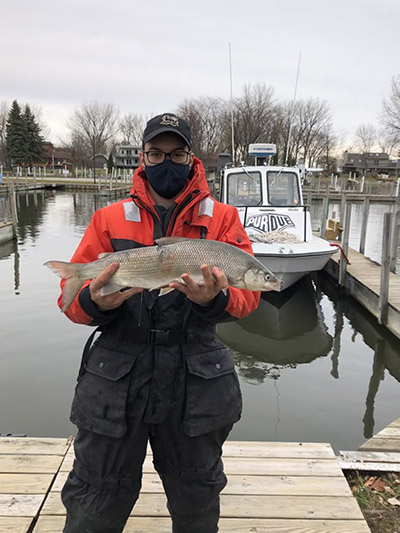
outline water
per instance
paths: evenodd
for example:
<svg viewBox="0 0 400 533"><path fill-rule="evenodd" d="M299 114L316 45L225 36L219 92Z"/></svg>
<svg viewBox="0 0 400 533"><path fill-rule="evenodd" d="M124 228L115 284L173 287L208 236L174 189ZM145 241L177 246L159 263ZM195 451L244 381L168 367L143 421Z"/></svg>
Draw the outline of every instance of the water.
<svg viewBox="0 0 400 533"><path fill-rule="evenodd" d="M222 340L231 346L241 383L244 399L243 419L235 426L230 438L239 440L300 441L330 442L336 451L357 449L362 442L400 416L400 343L384 329L354 301L343 294L339 294L322 274L313 278L307 277L294 287L280 294L265 295L257 312L242 321L220 325L217 329ZM70 193L41 191L18 194L19 225L18 242L0 246L0 315L1 333L0 362L0 433L25 433L30 436L48 436L57 437L73 435L75 430L68 417L83 345L92 329L68 321L57 309L58 278L41 264L50 259L68 259L74 251L95 209L107 204L109 200L90 193ZM382 240L377 221L368 229L367 244L373 242L370 251L379 254L379 245ZM371 208L381 220L388 206L372 204Z"/></svg>

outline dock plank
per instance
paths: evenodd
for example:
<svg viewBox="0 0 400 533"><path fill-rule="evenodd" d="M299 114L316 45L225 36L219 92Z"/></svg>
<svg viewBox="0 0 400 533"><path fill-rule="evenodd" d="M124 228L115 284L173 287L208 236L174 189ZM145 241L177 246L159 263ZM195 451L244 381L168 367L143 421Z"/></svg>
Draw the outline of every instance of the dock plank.
<svg viewBox="0 0 400 533"><path fill-rule="evenodd" d="M360 520L304 520L256 519L249 519L245 520L235 519L227 519L221 518L219 525L221 533L248 533L252 532L263 533L369 533L370 531L365 522ZM171 533L171 520L168 518L158 518L156 522L154 518L140 517L135 518L129 518L123 533ZM41 516L34 530L34 533L50 533L61 532L65 521L64 517L56 516Z"/></svg>
<svg viewBox="0 0 400 533"><path fill-rule="evenodd" d="M40 455L65 455L71 445L72 439L48 438L18 438L0 437L0 454L10 454L15 455L19 454Z"/></svg>
<svg viewBox="0 0 400 533"><path fill-rule="evenodd" d="M323 460L307 458L292 458L288 457L284 458L264 457L262 461L256 457L226 457L224 453L223 458L225 472L229 475L234 474L273 475L288 475L292 472L298 475L306 475L338 476L338 471L335 458ZM73 462L73 455L68 454L65 458L61 466L60 471L67 472L71 470ZM151 456L147 456L143 466L143 472L148 473L154 471Z"/></svg>
<svg viewBox="0 0 400 533"><path fill-rule="evenodd" d="M390 438L384 438L374 437L359 447L359 451L374 451L391 452L395 452L400 453L400 439Z"/></svg>
<svg viewBox="0 0 400 533"><path fill-rule="evenodd" d="M250 457L297 458L306 458L335 459L335 456L329 443L305 443L283 442L243 442L229 441L224 444L223 453L223 457Z"/></svg>
<svg viewBox="0 0 400 533"><path fill-rule="evenodd" d="M0 494L0 516L32 517L35 517L44 499L45 494Z"/></svg>
<svg viewBox="0 0 400 533"><path fill-rule="evenodd" d="M362 520L362 514L354 499L346 496L294 496L256 495L252 496L246 495L229 495L221 494L221 517L238 518L249 518L324 519L336 520L341 519ZM139 498L132 512L132 516L141 516L168 517L169 515L166 505L166 499L165 494L150 494L142 493ZM41 516L52 515L65 515L65 509L61 501L59 493L50 493L41 512Z"/></svg>
<svg viewBox="0 0 400 533"><path fill-rule="evenodd" d="M22 494L26 493L35 494L45 494L54 477L54 473L42 474L16 474L8 473L6 474L0 474L0 494L15 493Z"/></svg>
<svg viewBox="0 0 400 533"><path fill-rule="evenodd" d="M305 495L309 496L328 495L332 496L351 495L350 489L346 481L343 477L306 476L262 476L240 475L230 475L228 479L228 483L223 492L224 494L285 495ZM163 485L157 473L144 473L142 481L141 493L160 493L164 492ZM67 472L60 472L57 477L51 491L60 492L68 476Z"/></svg>
<svg viewBox="0 0 400 533"><path fill-rule="evenodd" d="M3 533L26 533L32 522L32 518L26 517L5 517L0 516L0 531ZM53 533L56 531L62 531L62 528L53 530Z"/></svg>
<svg viewBox="0 0 400 533"><path fill-rule="evenodd" d="M0 473L30 473L34 474L41 473L53 473L57 471L62 461L62 456L54 455L26 455L28 454L18 455L7 454L5 455L0 455Z"/></svg>

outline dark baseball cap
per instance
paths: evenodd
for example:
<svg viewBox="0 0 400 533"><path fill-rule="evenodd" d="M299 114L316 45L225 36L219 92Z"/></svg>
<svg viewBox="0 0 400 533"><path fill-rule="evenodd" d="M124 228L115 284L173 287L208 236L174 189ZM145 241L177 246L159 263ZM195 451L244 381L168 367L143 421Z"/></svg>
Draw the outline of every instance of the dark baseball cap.
<svg viewBox="0 0 400 533"><path fill-rule="evenodd" d="M149 120L146 125L143 136L143 145L148 142L156 136L162 133L169 132L175 133L181 137L190 148L191 146L191 135L188 123L183 119L172 113L163 113L165 114L158 115Z"/></svg>

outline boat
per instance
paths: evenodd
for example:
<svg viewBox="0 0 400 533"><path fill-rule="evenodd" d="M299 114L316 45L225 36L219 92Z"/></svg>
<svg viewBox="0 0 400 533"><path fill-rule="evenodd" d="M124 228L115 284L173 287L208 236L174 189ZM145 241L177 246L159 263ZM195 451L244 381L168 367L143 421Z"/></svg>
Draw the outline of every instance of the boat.
<svg viewBox="0 0 400 533"><path fill-rule="evenodd" d="M272 144L254 144L249 146L249 155L255 156L256 165L227 168L222 170L220 188L220 202L236 206L240 219L250 238L255 256L281 280L278 292L286 289L308 273L322 270L337 249L327 241L313 234L309 206L305 205L302 192L302 175L298 167L266 165L267 161L276 153L276 146Z"/></svg>

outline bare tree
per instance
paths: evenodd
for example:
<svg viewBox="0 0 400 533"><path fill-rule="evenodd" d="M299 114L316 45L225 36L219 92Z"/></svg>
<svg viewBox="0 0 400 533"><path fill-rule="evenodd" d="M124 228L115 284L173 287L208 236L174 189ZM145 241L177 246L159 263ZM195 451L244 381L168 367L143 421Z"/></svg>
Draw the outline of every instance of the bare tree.
<svg viewBox="0 0 400 533"><path fill-rule="evenodd" d="M143 134L146 124L147 120L144 116L140 114L128 113L122 117L119 123L119 129L123 139L124 143L140 146L142 142Z"/></svg>
<svg viewBox="0 0 400 533"><path fill-rule="evenodd" d="M381 152L386 153L390 156L398 156L398 150L400 147L400 131L393 131L385 127L380 130L378 137L378 145Z"/></svg>
<svg viewBox="0 0 400 533"><path fill-rule="evenodd" d="M311 145L309 153L309 167L319 166L323 167L328 174L332 173L336 171L338 140L338 136L333 131L332 123L327 123L325 127L315 136Z"/></svg>
<svg viewBox="0 0 400 533"><path fill-rule="evenodd" d="M95 154L100 153L107 154L107 144L112 141L118 130L119 126L118 122L119 112L112 103L100 103L95 101L90 103L82 104L80 108L75 108L74 112L67 122L67 126L71 132L71 140L74 142L78 141L84 143L84 149L90 154L90 148L93 158L93 168L95 164Z"/></svg>
<svg viewBox="0 0 400 533"><path fill-rule="evenodd" d="M178 107L177 114L186 120L190 125L192 136L192 150L199 158L204 158L216 153L222 149L222 140L224 128L224 117L227 105L225 101L219 98L207 97L199 97L201 98L190 100L186 100Z"/></svg>
<svg viewBox="0 0 400 533"><path fill-rule="evenodd" d="M272 87L268 87L264 84L244 85L242 96L234 100L234 107L233 111L234 123L235 149L234 161L245 161L249 160L248 151L249 144L261 142L269 142L271 139L274 121L275 111L274 91Z"/></svg>
<svg viewBox="0 0 400 533"><path fill-rule="evenodd" d="M322 132L331 127L331 120L328 103L324 100L314 99L312 98L301 102L298 108L299 118L299 136L301 144L301 153L306 165L311 166L309 159L312 154L312 146L320 136Z"/></svg>
<svg viewBox="0 0 400 533"><path fill-rule="evenodd" d="M372 151L377 141L378 134L376 129L373 125L369 124L361 124L357 129L355 135L355 142L357 150L363 153Z"/></svg>
<svg viewBox="0 0 400 533"><path fill-rule="evenodd" d="M392 77L391 84L391 91L388 99L384 99L382 106L382 120L384 124L388 129L394 133L396 132L400 132L400 74Z"/></svg>

